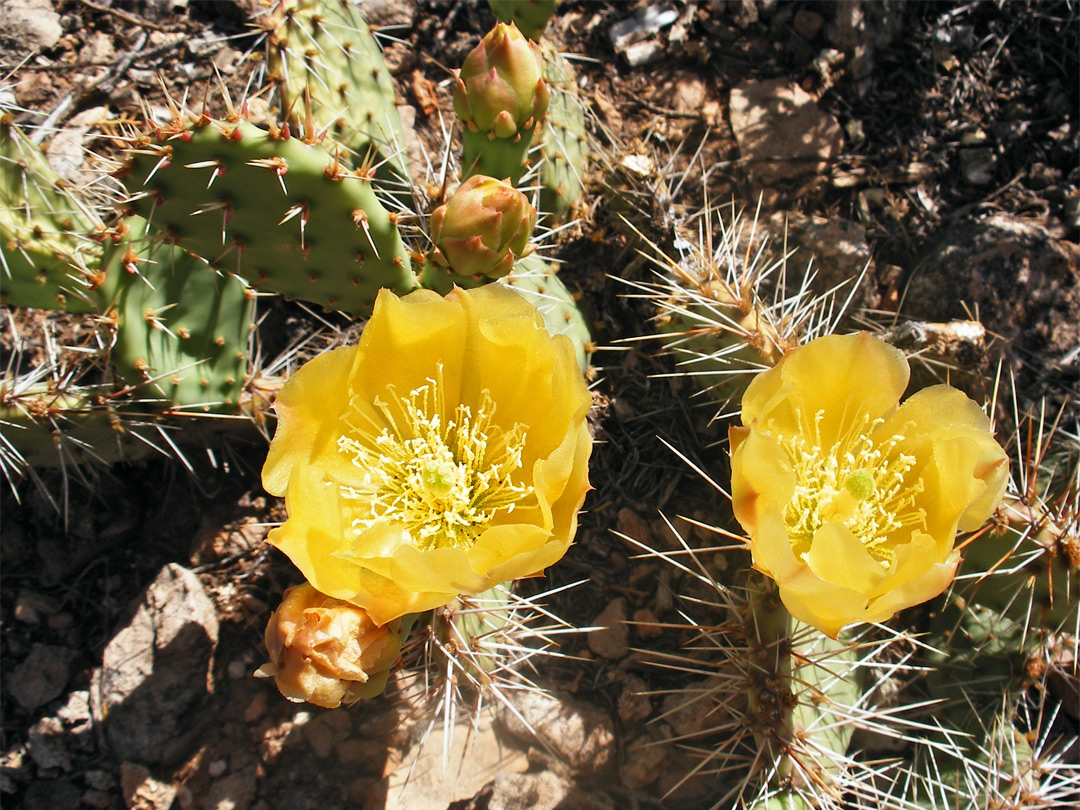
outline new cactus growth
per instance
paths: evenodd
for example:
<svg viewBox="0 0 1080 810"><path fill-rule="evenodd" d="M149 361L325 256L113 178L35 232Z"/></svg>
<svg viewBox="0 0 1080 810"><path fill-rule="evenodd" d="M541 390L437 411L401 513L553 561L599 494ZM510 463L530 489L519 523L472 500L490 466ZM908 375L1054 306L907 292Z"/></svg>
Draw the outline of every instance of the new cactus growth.
<svg viewBox="0 0 1080 810"><path fill-rule="evenodd" d="M366 172L350 172L337 158L318 145L304 143L279 130L265 131L242 119L234 123L218 122L188 124L181 122L144 147L134 151L124 172L132 197L132 207L182 248L205 258L212 266L241 276L254 287L322 304L325 308L362 313L369 311L381 287L405 293L417 286L409 254L397 225L397 216L386 209Z"/></svg>
<svg viewBox="0 0 1080 810"><path fill-rule="evenodd" d="M550 93L543 79L543 58L537 45L524 37L513 24L497 23L466 59L454 82L454 109L464 125L462 166L465 175L480 174L508 178L515 185L523 174L534 131L543 120L548 108Z"/></svg>

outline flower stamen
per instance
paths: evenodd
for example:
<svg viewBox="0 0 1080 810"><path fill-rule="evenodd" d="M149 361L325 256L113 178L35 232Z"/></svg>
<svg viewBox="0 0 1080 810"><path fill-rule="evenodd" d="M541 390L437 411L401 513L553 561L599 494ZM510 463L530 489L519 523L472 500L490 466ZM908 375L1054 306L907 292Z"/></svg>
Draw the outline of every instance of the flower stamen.
<svg viewBox="0 0 1080 810"><path fill-rule="evenodd" d="M337 437L338 451L352 456L351 463L364 473L359 485L340 485L344 499L359 502L362 515L352 519L349 543L379 523L403 527L416 547L422 550L447 547L469 549L502 509L509 513L533 492L533 487L514 482L514 474L521 468L526 432L518 423L508 431L493 423L495 405L486 389L474 414L470 406L458 404L450 419L446 419L440 368L438 375L402 398L388 386L389 400L376 398L373 403L384 422L377 435L350 422L350 432ZM353 412L364 416L354 401ZM347 548L341 555L351 556Z"/></svg>
<svg viewBox="0 0 1080 810"><path fill-rule="evenodd" d="M851 423L831 447L824 447L821 438L821 425L825 411L818 411L813 418L813 429L791 436L776 435L770 424L766 432L772 433L787 453L796 476L795 490L784 510L784 517L794 552L803 559L811 548L815 534L826 523L837 522L849 529L884 568L891 570L896 560L896 531L907 526L925 525L925 512L914 507L916 495L924 489L922 479L908 480L916 459L897 450L906 437L898 433L883 440L873 435L884 419L871 420L868 415Z"/></svg>

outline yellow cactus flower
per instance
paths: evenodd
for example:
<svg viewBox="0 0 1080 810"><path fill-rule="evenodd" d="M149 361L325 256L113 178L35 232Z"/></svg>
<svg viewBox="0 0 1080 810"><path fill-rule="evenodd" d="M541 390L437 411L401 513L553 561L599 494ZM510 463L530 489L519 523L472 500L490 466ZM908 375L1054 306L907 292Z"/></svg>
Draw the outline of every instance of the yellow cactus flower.
<svg viewBox="0 0 1080 810"><path fill-rule="evenodd" d="M286 590L284 601L270 618L265 633L265 642L272 660L257 671L260 676L273 676L281 694L295 702L309 702L324 708L336 708L382 692L390 670L400 652L402 640L397 622L378 627L363 609L321 593L308 583Z"/></svg>
<svg viewBox="0 0 1080 810"><path fill-rule="evenodd" d="M963 393L945 384L926 388L899 405L910 373L902 352L863 332L854 336L825 336L793 351L752 381L742 400L742 427L730 428L734 514L748 534L755 567L777 581L782 600L792 615L834 637L849 623L885 621L896 612L939 595L952 580L961 556L953 547L957 531L977 530L998 507L1007 482L1007 459L981 409Z"/></svg>
<svg viewBox="0 0 1080 810"><path fill-rule="evenodd" d="M549 336L538 312L512 289L491 285L469 291L455 289L444 298L425 289L400 298L383 289L357 346L329 351L306 364L284 386L277 399L278 426L262 474L266 490L285 497L288 520L270 533L269 540L288 555L317 590L364 608L377 623L446 604L461 594L476 594L505 581L538 574L563 556L576 533L577 515L589 488L587 464L592 445L585 418L592 402L568 338Z"/></svg>

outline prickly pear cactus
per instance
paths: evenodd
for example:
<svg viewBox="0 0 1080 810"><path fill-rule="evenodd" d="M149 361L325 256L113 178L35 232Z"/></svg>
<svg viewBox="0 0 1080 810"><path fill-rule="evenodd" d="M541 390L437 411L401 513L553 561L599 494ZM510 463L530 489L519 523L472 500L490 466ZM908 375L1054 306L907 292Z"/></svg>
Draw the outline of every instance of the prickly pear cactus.
<svg viewBox="0 0 1080 810"><path fill-rule="evenodd" d="M401 121L396 106L394 87L379 47L355 5L345 0L278 0L269 13L258 21L267 33L268 79L277 87L280 119L288 122L294 133L310 141L321 140L327 135L359 159L374 164L384 177L408 178Z"/></svg>
<svg viewBox="0 0 1080 810"><path fill-rule="evenodd" d="M573 67L550 43L544 42L541 49L544 61L544 78L550 89L551 97L539 142L540 150L539 173L540 189L540 211L548 216L549 225L564 221L583 198L589 148L585 105L579 94Z"/></svg>
<svg viewBox="0 0 1080 810"><path fill-rule="evenodd" d="M387 287L404 294L417 286L409 255L397 226L397 217L385 208L367 174L350 172L335 155L316 144L303 143L280 130L265 131L244 120L235 122L181 123L132 153L124 173L133 209L180 247L206 259L214 267L243 277L251 286L318 303L329 309L368 313L380 288Z"/></svg>
<svg viewBox="0 0 1080 810"><path fill-rule="evenodd" d="M101 251L100 245L87 236L103 226L87 204L56 174L43 155L12 122L12 116L6 112L0 119L0 286L3 304L82 312L93 310L93 304L86 291Z"/></svg>

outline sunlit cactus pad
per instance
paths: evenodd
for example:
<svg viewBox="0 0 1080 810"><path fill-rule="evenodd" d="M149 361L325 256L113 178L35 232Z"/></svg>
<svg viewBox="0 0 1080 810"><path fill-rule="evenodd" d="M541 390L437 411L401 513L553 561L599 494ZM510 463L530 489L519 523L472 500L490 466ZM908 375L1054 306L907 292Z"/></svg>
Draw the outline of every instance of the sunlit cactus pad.
<svg viewBox="0 0 1080 810"><path fill-rule="evenodd" d="M182 130L134 152L125 175L134 210L181 247L206 259L212 266L242 276L256 289L262 288L338 310L368 312L380 287L406 292L417 286L409 257L396 226L396 218L381 202L368 175L350 172L333 153L315 144L306 144L281 132L269 133L244 120L233 123L211 123Z"/></svg>

